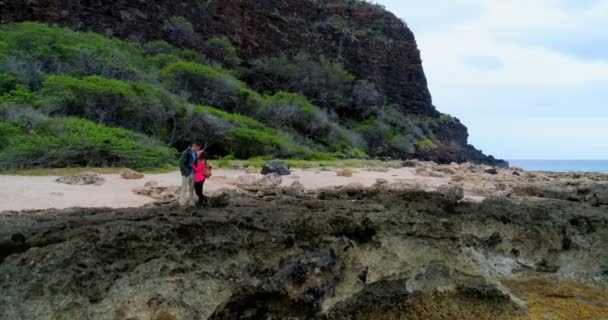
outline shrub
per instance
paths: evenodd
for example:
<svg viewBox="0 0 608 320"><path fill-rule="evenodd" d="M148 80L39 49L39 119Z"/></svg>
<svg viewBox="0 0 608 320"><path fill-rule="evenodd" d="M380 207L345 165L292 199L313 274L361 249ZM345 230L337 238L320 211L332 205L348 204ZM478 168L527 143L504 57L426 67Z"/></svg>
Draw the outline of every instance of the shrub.
<svg viewBox="0 0 608 320"><path fill-rule="evenodd" d="M437 148L437 145L431 140L427 138L428 139L423 139L416 142L415 145L417 147L422 150L431 150Z"/></svg>
<svg viewBox="0 0 608 320"><path fill-rule="evenodd" d="M173 92L182 96L188 97L194 103L204 104L228 110L233 110L238 103L238 95L239 91L245 89L245 85L228 72L222 69L217 67L190 62L186 62L182 61L171 64L165 67L161 73L161 77L167 86Z"/></svg>
<svg viewBox="0 0 608 320"><path fill-rule="evenodd" d="M386 155L390 153L390 147L388 143L390 135L390 127L383 122L376 119L370 119L361 125L358 130L362 135L366 143L367 147L367 152L372 156L381 156Z"/></svg>
<svg viewBox="0 0 608 320"><path fill-rule="evenodd" d="M281 153L281 147L286 147L281 139L275 136L262 132L245 128L236 128L227 133L227 138L231 154L232 154L238 158L246 159L251 157L263 155L272 155Z"/></svg>
<svg viewBox="0 0 608 320"><path fill-rule="evenodd" d="M292 128L308 137L313 137L320 138L328 135L331 129L327 113L309 103L305 97L297 94L283 92L279 92L274 95L264 97L262 108L258 112L258 116L266 122L274 124L273 126L284 128Z"/></svg>
<svg viewBox="0 0 608 320"><path fill-rule="evenodd" d="M310 153L306 148L300 147L289 137L285 134L244 115L229 113L209 106L194 106L191 115L186 117L179 131L178 137L186 143L194 139L203 140L209 143L209 149L212 154L220 156L232 154L234 156L241 157L245 154L253 154L257 156L268 155L285 157L290 156L306 156ZM261 139L266 139L268 143L260 143ZM260 145L261 149L257 151L252 150Z"/></svg>
<svg viewBox="0 0 608 320"><path fill-rule="evenodd" d="M52 168L56 167L93 166L125 166L140 170L161 167L173 162L175 158L175 150L163 146L157 141L140 134L123 129L106 127L89 121L75 118L48 118L47 121L53 126L60 129L60 132L47 132L41 127L27 131L7 122L0 122L0 132L4 138L0 139L0 169L23 169L41 167Z"/></svg>
<svg viewBox="0 0 608 320"><path fill-rule="evenodd" d="M16 86L18 83L17 79L12 75L8 73L4 72L0 72L0 94L3 94L13 90Z"/></svg>
<svg viewBox="0 0 608 320"><path fill-rule="evenodd" d="M27 105L36 107L41 105L42 101L40 97L32 92L30 89L22 85L17 85L11 90L3 94L0 93L0 106L7 105Z"/></svg>
<svg viewBox="0 0 608 320"><path fill-rule="evenodd" d="M148 74L143 55L143 50L136 45L122 40L105 38L101 35L89 32L75 32L64 28L37 23L28 22L24 23L1 25L0 32L4 36L0 40L0 56L7 56L2 68L19 77L22 83L26 84L32 88L37 89L45 74L69 73L75 75L99 75L104 77L130 80L137 79L146 79Z"/></svg>
<svg viewBox="0 0 608 320"><path fill-rule="evenodd" d="M164 23L163 28L171 42L179 47L195 47L199 44L200 40L198 33L196 33L192 24L186 18L179 16L174 16Z"/></svg>
<svg viewBox="0 0 608 320"><path fill-rule="evenodd" d="M138 84L94 76L81 79L67 76L51 76L44 83L43 93L48 99L51 114L58 115L79 116L102 124L118 126L166 138L168 122L174 117L181 102L176 98L149 85Z"/></svg>
<svg viewBox="0 0 608 320"><path fill-rule="evenodd" d="M322 57L315 61L307 54L301 53L290 59L284 56L258 59L253 62L249 71L244 73L243 77L255 90L262 91L277 92L281 91L294 92L301 94L308 98L311 103L327 110L335 110L338 115L357 119L365 119L369 117L368 108L384 103L384 98L375 88L372 84L366 81L356 81L355 77L344 69L343 65Z"/></svg>
<svg viewBox="0 0 608 320"><path fill-rule="evenodd" d="M163 62L167 61L160 67L164 67L167 64L176 62L182 60L200 63L204 63L208 60L203 53L190 49L180 49L162 40L157 40L155 41L148 42L143 45L143 49L148 56L147 60L157 65L155 62L159 61ZM168 61L170 57L173 61Z"/></svg>
<svg viewBox="0 0 608 320"><path fill-rule="evenodd" d="M204 52L211 60L220 63L224 67L230 69L234 68L240 65L241 61L237 54L236 50L227 37L213 37L206 41L203 47Z"/></svg>

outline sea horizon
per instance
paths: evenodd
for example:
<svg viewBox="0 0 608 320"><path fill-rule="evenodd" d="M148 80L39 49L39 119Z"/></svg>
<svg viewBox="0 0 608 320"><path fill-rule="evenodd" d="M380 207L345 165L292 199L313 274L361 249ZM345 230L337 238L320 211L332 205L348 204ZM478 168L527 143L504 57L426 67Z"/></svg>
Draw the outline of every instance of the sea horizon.
<svg viewBox="0 0 608 320"><path fill-rule="evenodd" d="M608 173L608 160L579 160L557 159L516 159L512 160L508 160L510 167L518 167L528 171L537 171L560 172L587 172Z"/></svg>

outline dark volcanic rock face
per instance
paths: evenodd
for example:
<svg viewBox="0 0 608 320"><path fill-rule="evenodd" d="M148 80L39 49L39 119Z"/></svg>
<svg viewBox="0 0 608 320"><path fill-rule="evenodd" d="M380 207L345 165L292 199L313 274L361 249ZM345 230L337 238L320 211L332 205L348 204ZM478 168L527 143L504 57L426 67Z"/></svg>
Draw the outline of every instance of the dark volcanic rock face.
<svg viewBox="0 0 608 320"><path fill-rule="evenodd" d="M566 308L551 307L547 314L538 314L538 305L529 305L530 318L541 319L570 310L585 312L589 319L597 319L608 307L608 293L582 291L582 285L606 285L608 222L605 209L552 201L517 203L506 200L490 200L480 204L457 203L455 199L434 193L357 188L353 186L297 196L260 197L232 194L228 207L202 210L186 210L173 206L133 209L75 209L60 211L3 213L0 219L0 319L137 319L141 320L246 319L516 319L526 312L527 292L545 301L555 295ZM550 291L562 283L579 284L574 294ZM546 280L550 285L541 289L525 285ZM511 281L519 281L518 291L510 290Z"/></svg>
<svg viewBox="0 0 608 320"><path fill-rule="evenodd" d="M185 0L177 2L168 1L118 0L77 1L69 0L35 0L31 1L0 1L0 19L5 22L10 21L36 20L57 23L81 30L90 30L105 34L134 39L169 39L163 28L164 23L173 16L183 16L193 23L196 32L204 37L227 35L239 49L239 54L247 60L265 56L291 55L304 50L314 55L343 60L349 71L358 77L372 81L385 93L392 102L401 106L404 112L434 116L438 115L432 104L414 35L398 18L377 6L344 0L321 1L267 0L258 1L240 0L204 1Z"/></svg>

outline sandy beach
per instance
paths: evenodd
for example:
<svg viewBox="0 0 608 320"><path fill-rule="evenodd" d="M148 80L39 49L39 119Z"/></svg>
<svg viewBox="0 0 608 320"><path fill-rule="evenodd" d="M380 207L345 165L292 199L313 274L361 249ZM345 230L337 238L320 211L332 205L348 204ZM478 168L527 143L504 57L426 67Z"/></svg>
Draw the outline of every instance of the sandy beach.
<svg viewBox="0 0 608 320"><path fill-rule="evenodd" d="M143 179L135 180L126 180L121 178L119 174L102 174L106 181L100 185L71 185L56 183L57 176L22 176L0 175L0 211L15 210L60 209L75 207L101 207L118 208L137 207L157 201L149 197L135 194L131 191L135 188L142 187L149 181L156 181L161 186L178 186L180 182L179 171L160 174L146 174ZM386 172L375 172L362 169L353 169L354 173L353 177L338 177L335 171L305 170L299 169L293 170L291 175L283 177L282 185L287 186L297 180L301 182L306 189L313 189L359 183L365 186L370 186L375 183L378 178L384 178L391 183L402 182L421 185L432 189L449 182L449 178L422 177L416 174L413 168L390 169ZM205 193L209 194L222 188L236 189L234 182L237 177L247 174L242 170L216 170L214 176L205 185Z"/></svg>

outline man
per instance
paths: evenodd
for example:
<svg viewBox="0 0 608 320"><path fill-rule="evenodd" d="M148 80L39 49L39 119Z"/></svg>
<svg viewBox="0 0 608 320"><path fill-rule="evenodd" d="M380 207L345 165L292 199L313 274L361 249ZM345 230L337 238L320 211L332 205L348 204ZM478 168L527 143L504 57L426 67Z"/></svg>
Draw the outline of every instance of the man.
<svg viewBox="0 0 608 320"><path fill-rule="evenodd" d="M194 206L195 204L194 182L193 177L193 170L192 166L196 161L197 157L197 153L202 149L202 144L197 141L192 143L191 147L185 150L181 155L179 161L179 165L182 179L179 203L183 206Z"/></svg>

